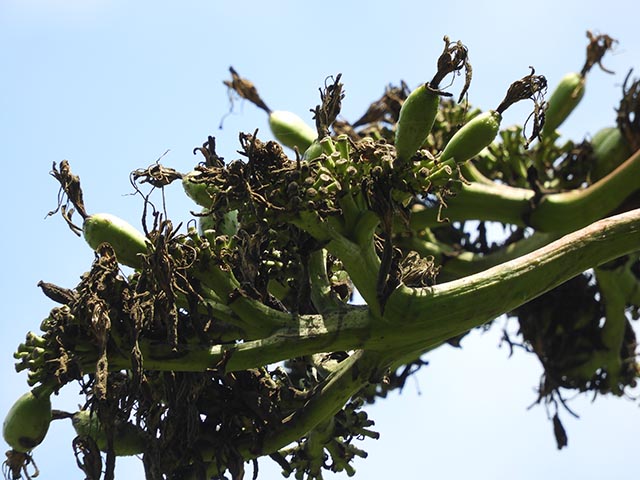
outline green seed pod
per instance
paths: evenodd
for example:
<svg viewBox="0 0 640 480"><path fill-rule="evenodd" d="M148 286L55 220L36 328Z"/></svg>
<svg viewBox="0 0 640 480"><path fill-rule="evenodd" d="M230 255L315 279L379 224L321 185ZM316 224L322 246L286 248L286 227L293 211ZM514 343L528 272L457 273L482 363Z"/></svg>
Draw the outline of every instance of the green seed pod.
<svg viewBox="0 0 640 480"><path fill-rule="evenodd" d="M591 142L593 149L593 153L595 162L591 172L591 179L594 183L607 175L621 164L628 159L632 152L630 147L619 128L615 127L605 127L594 134Z"/></svg>
<svg viewBox="0 0 640 480"><path fill-rule="evenodd" d="M578 73L573 72L564 76L552 94L548 101L548 106L545 113L545 121L542 130L542 136L549 135L553 133L566 119L579 103L583 96L585 91L585 77Z"/></svg>
<svg viewBox="0 0 640 480"><path fill-rule="evenodd" d="M397 155L398 162L407 162L418 150L425 142L433 126L438 109L440 96L430 88L428 84L422 84L411 92L402 105L396 127L395 138L395 144Z"/></svg>
<svg viewBox="0 0 640 480"><path fill-rule="evenodd" d="M146 442L144 432L138 427L130 423L116 423L113 439L113 449L116 456L130 456L144 453L144 447ZM108 443L106 434L96 414L86 410L82 410L73 414L72 421L73 426L78 436L87 436L93 439L100 450L103 451L108 451Z"/></svg>
<svg viewBox="0 0 640 480"><path fill-rule="evenodd" d="M15 451L22 452L29 452L43 441L47 433L52 417L52 413L50 395L42 393L38 397L30 391L21 396L13 405L6 416L3 425L3 436L5 440Z"/></svg>
<svg viewBox="0 0 640 480"><path fill-rule="evenodd" d="M188 197L192 199L197 204L203 207L207 208L211 207L212 201L212 197L210 193L215 188L202 182L196 182L193 180L202 174L200 171L194 170L182 176L182 182L183 188Z"/></svg>
<svg viewBox="0 0 640 480"><path fill-rule="evenodd" d="M489 110L478 115L472 119L459 129L448 142L440 156L441 161L453 160L459 164L463 163L477 155L486 147L491 144L499 132L500 124L502 117L500 113L495 110Z"/></svg>
<svg viewBox="0 0 640 480"><path fill-rule="evenodd" d="M297 148L300 153L305 152L317 138L317 132L302 119L294 113L286 111L271 111L269 114L269 125L272 132L276 139L284 145L292 149Z"/></svg>
<svg viewBox="0 0 640 480"><path fill-rule="evenodd" d="M141 259L139 255L147 253L147 243L145 235L140 232L134 227L122 219L113 215L106 213L101 213L89 216L84 220L83 229L83 234L85 239L92 249L96 250L103 243L108 243L114 249L118 262L124 265L134 268L141 268L142 264Z"/></svg>

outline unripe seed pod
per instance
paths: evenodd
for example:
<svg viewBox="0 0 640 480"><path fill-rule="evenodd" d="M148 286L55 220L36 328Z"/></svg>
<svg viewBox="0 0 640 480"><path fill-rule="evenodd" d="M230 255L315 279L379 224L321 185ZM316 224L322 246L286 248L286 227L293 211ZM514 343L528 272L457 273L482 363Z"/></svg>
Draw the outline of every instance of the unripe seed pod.
<svg viewBox="0 0 640 480"><path fill-rule="evenodd" d="M109 243L115 252L118 262L124 265L134 268L141 268L142 264L140 254L147 254L147 241L145 236L133 226L122 219L114 215L105 213L91 215L84 220L83 229L84 238L92 249L97 250L102 243Z"/></svg>
<svg viewBox="0 0 640 480"><path fill-rule="evenodd" d="M193 181L202 174L200 171L194 170L182 176L182 182L183 188L188 197L192 199L197 204L203 207L207 208L211 207L212 202L212 198L209 192L210 190L214 189L214 187L205 183Z"/></svg>
<svg viewBox="0 0 640 480"><path fill-rule="evenodd" d="M3 425L3 436L5 440L15 451L22 452L29 452L43 441L48 431L52 416L50 395L43 393L37 396L30 391L21 396L13 405L6 416Z"/></svg>
<svg viewBox="0 0 640 480"><path fill-rule="evenodd" d="M500 124L502 117L500 113L495 110L489 110L478 115L461 127L448 142L440 156L440 161L445 161L453 159L458 164L463 163L477 155L486 147L491 144L499 132Z"/></svg>
<svg viewBox="0 0 640 480"><path fill-rule="evenodd" d="M113 449L116 456L128 456L142 454L144 450L145 443L145 437L143 431L134 425L129 423L116 423L113 438ZM96 413L92 413L87 410L82 410L73 414L72 421L73 427L78 435L83 436L87 436L93 439L101 451L107 451L108 447L108 443L106 434L100 422Z"/></svg>
<svg viewBox="0 0 640 480"><path fill-rule="evenodd" d="M553 133L566 119L579 103L584 95L585 89L585 77L578 73L573 72L566 75L562 78L550 97L548 101L548 106L545 112L545 121L542 130L542 136L549 135Z"/></svg>
<svg viewBox="0 0 640 480"><path fill-rule="evenodd" d="M591 141L595 163L591 172L591 180L595 182L607 175L621 164L628 159L632 152L630 147L619 128L615 127L606 127L595 133Z"/></svg>
<svg viewBox="0 0 640 480"><path fill-rule="evenodd" d="M438 93L434 92L428 84L422 84L411 92L402 105L396 127L395 138L395 144L398 162L406 162L412 157L425 142L433 126L438 109L440 97Z"/></svg>
<svg viewBox="0 0 640 480"><path fill-rule="evenodd" d="M288 147L293 149L297 148L301 154L307 150L317 138L317 131L310 126L301 118L292 112L284 111L271 111L269 114L269 125L272 132L275 137L279 142Z"/></svg>

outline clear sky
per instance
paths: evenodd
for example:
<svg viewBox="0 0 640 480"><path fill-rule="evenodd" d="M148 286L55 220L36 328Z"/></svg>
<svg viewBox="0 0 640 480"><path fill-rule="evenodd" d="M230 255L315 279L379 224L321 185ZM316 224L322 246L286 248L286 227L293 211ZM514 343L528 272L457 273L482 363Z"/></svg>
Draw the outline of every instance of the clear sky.
<svg viewBox="0 0 640 480"><path fill-rule="evenodd" d="M587 28L619 39L617 50L603 61L616 75L594 71L589 78L585 99L563 128L563 134L577 140L613 122L623 78L630 67L640 68L640 36L637 1L459 1L438 2L401 0L356 2L250 1L0 0L0 155L5 177L0 194L4 209L0 301L0 373L1 377L0 416L26 388L26 375L14 373L12 353L27 331L36 330L53 305L35 286L40 279L72 288L94 257L87 246L70 232L60 217L44 218L56 206L57 184L48 174L54 161L70 159L73 171L81 176L89 212L108 211L135 223L141 216L141 200L130 195L129 171L150 165L168 150L163 163L186 173L200 160L190 153L210 135L217 136L219 153L227 159L236 158L238 132L259 129L263 138L269 138L265 114L249 104L239 104L220 130L218 125L230 106L223 84L230 65L255 82L270 108L291 110L310 119L309 109L318 104L318 90L327 76L342 72L345 86L344 117L354 121L388 84L405 80L411 87L431 78L444 34L467 44L475 71L469 101L484 109L497 106L510 82L528 73L530 64L554 86L563 74L582 68ZM569 435L569 448L558 452L544 408L531 406L541 370L535 357L518 352L509 360L507 348L498 349L501 328L499 324L490 332L465 338L462 351L446 347L426 357L431 364L407 384L403 396L393 395L369 411L383 437L363 444L371 457L356 462L357 478L591 479L626 478L638 468L637 445L640 417L637 401L580 397L569 403L582 419L563 416ZM35 455L43 479L82 479L71 450L72 430L68 423L56 422ZM186 221L192 206L176 185L167 192L169 216ZM55 408L72 410L80 401L77 385L69 385L54 401ZM141 463L133 458L119 463L118 478L143 478ZM279 469L263 459L260 478L279 479ZM505 115L504 124L524 121L525 112L516 108Z"/></svg>

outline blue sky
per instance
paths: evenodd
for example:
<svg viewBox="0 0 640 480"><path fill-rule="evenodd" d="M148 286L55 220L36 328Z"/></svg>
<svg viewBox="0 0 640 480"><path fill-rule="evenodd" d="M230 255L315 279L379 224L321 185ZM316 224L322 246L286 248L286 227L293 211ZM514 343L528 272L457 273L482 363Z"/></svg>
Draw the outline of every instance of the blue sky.
<svg viewBox="0 0 640 480"><path fill-rule="evenodd" d="M141 215L141 201L130 194L129 171L150 165L169 149L162 163L186 172L200 159L190 153L210 135L217 137L219 153L227 159L236 158L238 132L259 129L263 138L269 137L265 114L248 104L238 104L221 129L217 127L230 106L224 85L230 65L255 82L270 108L291 110L310 120L309 109L318 104L318 89L329 75L340 73L346 89L343 116L354 121L388 84L405 80L411 87L431 78L444 34L467 44L475 71L469 101L484 109L497 106L510 82L528 73L530 64L554 86L561 76L582 66L587 29L609 34L621 42L604 63L615 75L595 71L589 76L586 98L562 129L563 135L578 140L613 122L623 78L630 67L640 68L640 43L636 1L461 2L426 2L399 0L392 2L211 1L5 0L0 1L0 151L5 179L0 193L5 212L0 299L2 325L0 374L4 388L0 397L1 416L26 388L25 374L15 374L11 355L28 330L35 330L54 305L35 288L39 279L72 287L94 258L88 247L70 232L60 217L44 218L56 204L57 184L48 174L52 163L67 158L83 183L88 211L108 211L135 223ZM467 478L484 479L623 478L637 466L636 446L640 420L637 402L621 399L579 397L570 404L582 417L578 421L564 415L570 447L558 453L543 407L529 409L541 371L536 358L518 352L509 361L507 349L498 349L500 328L466 338L461 351L446 347L428 356L431 365L409 382L402 397L394 395L369 410L383 438L365 442L370 458L356 462L357 478ZM72 428L57 421L43 445L34 452L43 478L82 479L71 451ZM167 192L169 216L186 221L193 206L176 185ZM54 402L56 408L73 409L80 401L78 387L70 384ZM119 463L118 478L143 478L140 462L132 459ZM524 121L525 108L507 111L504 124ZM262 461L262 478L279 478L278 469Z"/></svg>

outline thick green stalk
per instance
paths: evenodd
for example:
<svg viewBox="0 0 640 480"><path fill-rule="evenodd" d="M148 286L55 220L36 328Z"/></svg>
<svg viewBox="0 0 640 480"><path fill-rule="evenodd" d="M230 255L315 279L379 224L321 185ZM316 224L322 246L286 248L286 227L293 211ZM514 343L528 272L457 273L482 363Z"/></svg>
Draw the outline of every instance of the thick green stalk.
<svg viewBox="0 0 640 480"><path fill-rule="evenodd" d="M615 270L596 268L595 273L599 289L606 312L606 319L602 329L603 349L594 352L592 360L577 367L573 373L581 378L588 379L592 377L598 369L605 368L614 392L620 394L617 390L618 381L622 368L622 361L620 354L623 344L627 322L625 311L627 303L625 293L625 279L621 276ZM638 283L634 278L634 283Z"/></svg>
<svg viewBox="0 0 640 480"><path fill-rule="evenodd" d="M529 253L546 245L560 236L555 234L535 232L531 235L494 252L487 254L483 254L466 251L457 251L448 245L436 243L417 237L406 239L402 244L403 248L416 251L422 256L433 256L436 263L442 267L437 280L441 282L474 274Z"/></svg>
<svg viewBox="0 0 640 480"><path fill-rule="evenodd" d="M410 342L422 342L426 348L465 332L523 304L544 293L588 269L623 255L640 250L640 209L598 221L587 227L563 237L529 254L468 277L431 287L415 288L401 286L386 300L385 315L389 322L379 324L389 326L387 331L374 331L366 345L370 348L386 349Z"/></svg>
<svg viewBox="0 0 640 480"><path fill-rule="evenodd" d="M378 321L381 312L370 306L345 306L345 311L318 315L304 315L297 317L276 311L280 328L271 323L268 336L254 340L212 346L200 345L182 345L175 350L169 346L141 341L140 347L144 361L144 368L150 370L203 371L210 368L221 368L227 371L246 369L319 352L365 349L382 352L411 352L430 348L519 306L542 294L587 269L640 249L640 208L599 221L531 253L468 277L427 288L398 287L387 300L383 322ZM343 260L348 271L366 275L361 249L354 243L337 234L327 245ZM114 348L109 353L109 369L126 369L130 367L130 359ZM81 354L83 372L95 370L96 355ZM375 275L368 279L359 279L368 294L376 282ZM270 319L273 312L264 312L254 309L258 319Z"/></svg>
<svg viewBox="0 0 640 480"><path fill-rule="evenodd" d="M310 331L291 332L292 336L272 349L267 346L269 339L262 342L250 342L232 347L218 356L218 361L224 359L225 370L244 369L303 354L309 347L315 351L348 350L355 346L359 350L343 363L316 392L306 405L266 438L257 452L254 444L240 445L239 450L249 458L276 451L299 438L336 413L350 397L370 381L375 381L380 372L408 353L423 351L438 345L448 338L464 332L522 304L589 268L640 248L640 210L635 210L597 222L586 228L568 235L534 252L479 274L430 288L410 288L401 286L388 298L385 311L388 323L367 321L366 308L351 310L357 316L350 318L327 315L324 320L331 318L346 329L342 331L333 324L334 334L332 340L323 346L310 342L301 347L304 337L314 334ZM318 323L312 330L320 334L325 325ZM215 458L214 452L203 452L204 458ZM245 346L258 355L246 355ZM361 322L359 328L353 329L353 321ZM217 366L215 362L209 362L207 366L212 369ZM147 352L143 351L146 369Z"/></svg>
<svg viewBox="0 0 640 480"><path fill-rule="evenodd" d="M320 315L301 315L297 317L290 316L290 326L281 328L267 337L250 341L209 346L205 345L182 345L176 350L168 345L141 340L140 345L144 368L149 370L166 371L187 371L196 372L219 367L225 371L235 371L258 367L284 360L320 352L339 351L346 351L358 348L364 345L370 335L372 319L367 307L348 305L343 311ZM109 353L109 369L130 369L130 359L115 351ZM96 357L83 356L82 360L83 372L92 372L95 368Z"/></svg>
<svg viewBox="0 0 640 480"><path fill-rule="evenodd" d="M533 210L529 219L529 224L534 228L540 231L548 231L567 232L585 225L604 216L616 208L629 196L640 188L640 149L612 172L594 184L583 190L577 190L545 196L542 200Z"/></svg>
<svg viewBox="0 0 640 480"><path fill-rule="evenodd" d="M512 187L495 183L491 184L473 182L469 184L463 184L460 191L454 196L446 200L447 206L440 213L441 219L437 218L439 213L437 208L429 208L417 207L412 213L410 225L413 230L418 230L439 225L444 217L452 221L476 220L495 221L521 226L526 226L524 218L529 208L529 201L535 195L532 190Z"/></svg>

